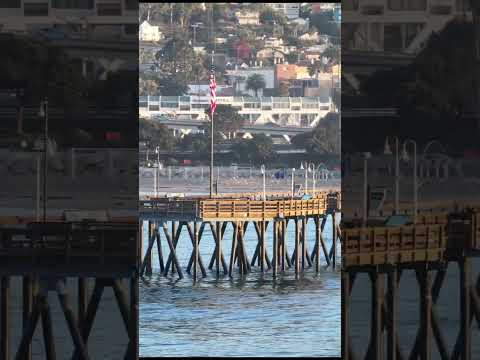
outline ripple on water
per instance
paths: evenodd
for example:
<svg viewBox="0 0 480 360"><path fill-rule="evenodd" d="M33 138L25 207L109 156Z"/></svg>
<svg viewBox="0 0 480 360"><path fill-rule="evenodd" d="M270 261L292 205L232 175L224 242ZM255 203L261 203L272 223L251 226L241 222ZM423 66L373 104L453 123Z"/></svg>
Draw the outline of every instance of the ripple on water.
<svg viewBox="0 0 480 360"><path fill-rule="evenodd" d="M340 272L324 268L318 277L311 269L297 279L290 269L273 281L271 272L263 274L252 267L252 272L241 280L236 274L233 280L227 276L216 280L214 271L192 287L192 279L188 277L178 281L175 276L164 277L159 275L144 278L140 286L140 356L340 356ZM187 263L192 249L190 240L182 233L177 250L182 265ZM205 228L206 239L201 241L200 250L204 263L208 261L213 250L211 236ZM251 259L256 246L255 231L250 228L246 237L246 246L249 259ZM288 252L293 254L292 241L295 227L288 226ZM314 227L309 223L308 246L311 252L314 244ZM227 228L225 249L231 249L231 229ZM159 265L154 250L153 271L158 273ZM332 243L328 237L332 232L325 228L327 247ZM271 244L271 231L266 241ZM163 254L169 254L166 246ZM322 254L322 266L326 265Z"/></svg>

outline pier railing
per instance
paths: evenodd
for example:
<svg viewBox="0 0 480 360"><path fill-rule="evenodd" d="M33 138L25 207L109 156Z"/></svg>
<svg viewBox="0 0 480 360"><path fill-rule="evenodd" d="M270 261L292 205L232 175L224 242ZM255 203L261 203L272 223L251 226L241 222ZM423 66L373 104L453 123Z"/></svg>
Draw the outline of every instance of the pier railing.
<svg viewBox="0 0 480 360"><path fill-rule="evenodd" d="M450 254L455 254L459 251L480 251L480 209L465 209L465 210L449 213L418 214L415 225L387 227L372 226L342 229L343 247L343 266L394 264L416 262L440 261Z"/></svg>
<svg viewBox="0 0 480 360"><path fill-rule="evenodd" d="M301 216L316 215L325 213L327 209L326 195L308 200L289 199L260 201L254 200L232 200L228 199L216 200L205 200L200 202L200 212L199 214L202 219L240 219L244 218L253 219L276 218L281 217Z"/></svg>
<svg viewBox="0 0 480 360"><path fill-rule="evenodd" d="M285 198L269 198L265 201L246 197L240 198L207 198L203 197L181 198L160 198L140 201L140 209L142 216L175 217L185 217L196 218L205 220L212 219L236 219L240 220L251 219L267 219L297 216L306 216L324 214L329 211L338 209L338 198L336 193L325 193L319 193L310 199L303 199L287 197Z"/></svg>
<svg viewBox="0 0 480 360"><path fill-rule="evenodd" d="M373 265L392 264L413 262L420 261L436 261L441 259L446 248L447 237L444 225L436 224L430 225L416 225L396 227L369 227L343 230L343 266Z"/></svg>

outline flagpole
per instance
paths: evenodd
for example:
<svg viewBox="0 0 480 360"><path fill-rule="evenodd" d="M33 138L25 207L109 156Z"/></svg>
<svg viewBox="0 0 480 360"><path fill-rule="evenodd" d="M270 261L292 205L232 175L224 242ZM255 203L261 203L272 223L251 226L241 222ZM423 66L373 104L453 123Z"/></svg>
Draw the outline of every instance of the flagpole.
<svg viewBox="0 0 480 360"><path fill-rule="evenodd" d="M210 158L210 198L214 197L213 196L213 178L214 158L213 160L214 154L214 133L213 116L214 112L211 104L211 130L210 128L211 133L211 137ZM212 71L213 69L213 59L214 53L212 49L211 55L211 59Z"/></svg>

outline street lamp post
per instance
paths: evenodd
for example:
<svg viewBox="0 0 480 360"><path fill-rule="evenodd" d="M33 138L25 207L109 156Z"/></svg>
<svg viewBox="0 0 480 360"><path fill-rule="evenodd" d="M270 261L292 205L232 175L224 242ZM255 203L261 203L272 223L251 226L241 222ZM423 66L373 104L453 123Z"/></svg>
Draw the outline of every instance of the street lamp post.
<svg viewBox="0 0 480 360"><path fill-rule="evenodd" d="M368 160L371 156L370 152L365 152L364 155L364 179L363 183L364 187L363 192L363 225L366 225L368 216L367 202L368 200Z"/></svg>
<svg viewBox="0 0 480 360"><path fill-rule="evenodd" d="M291 196L293 200L294 194L294 180L295 172L295 168L292 168L291 183Z"/></svg>
<svg viewBox="0 0 480 360"><path fill-rule="evenodd" d="M47 201L48 193L47 195L48 181L48 156L47 149L48 143L47 145L48 139L48 99L45 97L43 101L42 101L40 105L39 116L44 118L44 141L43 154L44 160L43 183L43 222L46 223L47 219Z"/></svg>
<svg viewBox="0 0 480 360"><path fill-rule="evenodd" d="M307 162L301 162L300 170L304 170L304 174L305 184L304 192L305 196L307 194L308 180L308 166Z"/></svg>
<svg viewBox="0 0 480 360"><path fill-rule="evenodd" d="M261 172L263 176L263 201L267 200L266 199L266 188L265 171L265 165L262 164L261 167Z"/></svg>
<svg viewBox="0 0 480 360"><path fill-rule="evenodd" d="M312 185L313 183L312 190L312 196L314 196L315 190L315 165L314 163L310 163L308 166L308 172L311 172L312 174Z"/></svg>
<svg viewBox="0 0 480 360"><path fill-rule="evenodd" d="M157 154L157 166L155 170L154 185L154 189L155 197L159 196L158 195L158 191L159 175L159 164L160 166L159 157L159 147L158 145L155 149L155 153Z"/></svg>
<svg viewBox="0 0 480 360"><path fill-rule="evenodd" d="M413 140L409 139L404 142L403 147L403 152L402 156L403 160L407 161L408 159L408 154L406 148L407 144L409 144L409 143L413 145L413 195L414 199L413 212L413 222L415 225L418 209L418 196L417 173L417 143Z"/></svg>
<svg viewBox="0 0 480 360"><path fill-rule="evenodd" d="M394 136L393 139L395 139L395 214L399 214L399 140L397 136ZM387 137L385 141L385 145L384 154L389 155L393 154L392 153L389 143L389 137Z"/></svg>

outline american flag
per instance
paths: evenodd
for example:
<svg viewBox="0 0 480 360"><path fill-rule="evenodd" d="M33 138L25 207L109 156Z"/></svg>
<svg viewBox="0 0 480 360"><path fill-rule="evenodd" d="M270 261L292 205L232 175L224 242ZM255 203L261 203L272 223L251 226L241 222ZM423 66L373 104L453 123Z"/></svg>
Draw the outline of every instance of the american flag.
<svg viewBox="0 0 480 360"><path fill-rule="evenodd" d="M214 70L212 66L210 81L210 93L211 99L210 97L211 107L211 115L212 113L212 116L215 111L217 105L216 96L216 84Z"/></svg>

